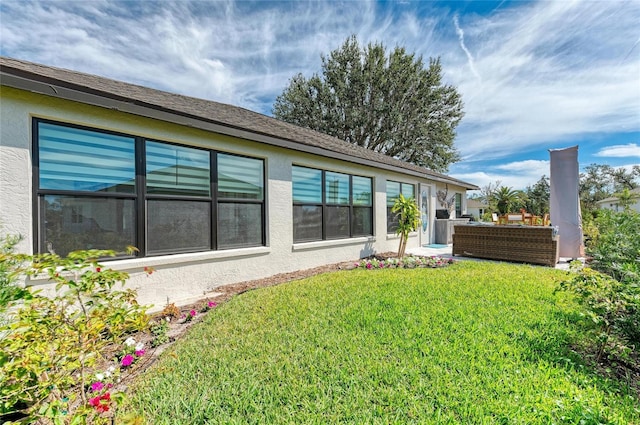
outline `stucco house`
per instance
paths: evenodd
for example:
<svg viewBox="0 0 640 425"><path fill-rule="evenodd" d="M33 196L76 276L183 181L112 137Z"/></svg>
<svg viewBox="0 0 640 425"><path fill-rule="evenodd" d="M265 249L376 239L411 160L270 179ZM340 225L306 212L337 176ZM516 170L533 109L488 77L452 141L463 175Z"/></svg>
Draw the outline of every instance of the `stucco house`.
<svg viewBox="0 0 640 425"><path fill-rule="evenodd" d="M596 203L600 209L609 209L615 211L622 211L624 206L621 206L618 198L614 196L600 200L596 202ZM640 212L640 188L636 188L629 191L632 197L630 208L631 209L637 212Z"/></svg>
<svg viewBox="0 0 640 425"><path fill-rule="evenodd" d="M162 307L168 302L184 303L213 292L222 285L364 257L376 252L396 251L398 242L389 208L399 193L417 198L425 219L420 230L410 236L409 248L432 242L436 206L435 191L445 186L466 201L466 190L479 189L475 185L354 146L326 135L302 128L241 108L80 73L0 56L0 232L23 235L18 251L27 253L52 252L62 255L79 248L116 249L120 254L107 265L131 274L128 285L138 291L140 302ZM127 255L123 247L131 244L140 250L135 256ZM33 279L26 283L49 288L47 280ZM150 278L142 272L148 265L157 271Z"/></svg>
<svg viewBox="0 0 640 425"><path fill-rule="evenodd" d="M485 213L489 211L489 205L481 200L475 199L467 199L467 214L472 215L477 221L482 221L482 217Z"/></svg>

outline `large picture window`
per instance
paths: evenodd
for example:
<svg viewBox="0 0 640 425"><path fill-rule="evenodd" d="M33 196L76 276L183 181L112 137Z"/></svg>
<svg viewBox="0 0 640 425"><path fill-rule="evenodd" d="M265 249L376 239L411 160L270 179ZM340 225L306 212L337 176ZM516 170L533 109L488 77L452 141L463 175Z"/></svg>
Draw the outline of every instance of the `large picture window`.
<svg viewBox="0 0 640 425"><path fill-rule="evenodd" d="M328 239L336 239L372 235L373 229L372 179L370 178L297 166L292 169L293 189L293 220L294 242L312 241Z"/></svg>
<svg viewBox="0 0 640 425"><path fill-rule="evenodd" d="M386 188L387 210L387 233L395 233L398 227L398 219L397 214L392 212L392 208L396 200L401 193L407 199L411 198L415 199L415 186L411 184L392 181L386 181Z"/></svg>
<svg viewBox="0 0 640 425"><path fill-rule="evenodd" d="M71 251L83 249L111 249L125 256L126 246L136 246L141 256L264 245L264 204L264 164L262 160L108 132L34 119L34 177L38 214L35 227L38 252L54 252L64 257Z"/></svg>

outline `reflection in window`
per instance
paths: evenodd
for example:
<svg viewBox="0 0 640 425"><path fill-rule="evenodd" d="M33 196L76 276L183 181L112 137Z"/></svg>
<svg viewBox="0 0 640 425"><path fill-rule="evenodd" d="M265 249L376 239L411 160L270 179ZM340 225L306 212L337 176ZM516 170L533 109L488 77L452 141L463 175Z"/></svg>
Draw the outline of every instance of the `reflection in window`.
<svg viewBox="0 0 640 425"><path fill-rule="evenodd" d="M151 141L146 141L146 171L147 193L152 194L182 195L195 196L210 196L210 163L209 152L201 150Z"/></svg>
<svg viewBox="0 0 640 425"><path fill-rule="evenodd" d="M39 252L52 252L64 257L71 251L92 249L113 250L125 254L127 246L135 245L135 207L133 199L108 198L77 196L45 195L42 200L42 204L44 216L44 227L39 248Z"/></svg>
<svg viewBox="0 0 640 425"><path fill-rule="evenodd" d="M264 160L227 154L130 136L54 123L35 119L34 146L35 169L38 181L37 193L38 247L39 252L54 251L63 256L74 250L87 249L109 249L125 255L127 245L140 248L140 256L264 245L264 219L265 211Z"/></svg>
<svg viewBox="0 0 640 425"><path fill-rule="evenodd" d="M349 205L349 175L326 171L325 174L325 181L326 203L329 204L336 204Z"/></svg>
<svg viewBox="0 0 640 425"><path fill-rule="evenodd" d="M303 167L293 166L292 173L293 185L293 199L294 203L318 204L322 204L322 171Z"/></svg>
<svg viewBox="0 0 640 425"><path fill-rule="evenodd" d="M263 160L219 153L217 156L218 160L218 194L220 198L246 199L263 200L264 181Z"/></svg>
<svg viewBox="0 0 640 425"><path fill-rule="evenodd" d="M196 251L209 249L211 245L210 232L211 217L210 212L210 202L178 200L166 200L148 200L147 216L148 224L147 249L149 253L178 252Z"/></svg>
<svg viewBox="0 0 640 425"><path fill-rule="evenodd" d="M38 125L39 189L68 191L134 193L135 189L135 138L69 127L65 127L39 121Z"/></svg>
<svg viewBox="0 0 640 425"><path fill-rule="evenodd" d="M295 242L345 238L372 235L373 231L372 178L357 176L347 174L294 166L292 175L293 197L293 230Z"/></svg>

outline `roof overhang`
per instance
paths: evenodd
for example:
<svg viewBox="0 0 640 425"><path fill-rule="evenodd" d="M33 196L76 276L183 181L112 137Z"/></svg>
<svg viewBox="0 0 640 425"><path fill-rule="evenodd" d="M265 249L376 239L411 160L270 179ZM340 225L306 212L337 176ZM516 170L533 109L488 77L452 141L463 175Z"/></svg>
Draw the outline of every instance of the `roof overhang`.
<svg viewBox="0 0 640 425"><path fill-rule="evenodd" d="M351 155L294 141L236 127L154 104L141 102L106 92L90 89L86 87L45 76L3 66L0 70L0 81L1 85L62 99L100 107L144 117L172 123L255 142L344 161L408 175L437 182L456 185L469 190L478 190L479 186L444 176L436 176L426 173Z"/></svg>

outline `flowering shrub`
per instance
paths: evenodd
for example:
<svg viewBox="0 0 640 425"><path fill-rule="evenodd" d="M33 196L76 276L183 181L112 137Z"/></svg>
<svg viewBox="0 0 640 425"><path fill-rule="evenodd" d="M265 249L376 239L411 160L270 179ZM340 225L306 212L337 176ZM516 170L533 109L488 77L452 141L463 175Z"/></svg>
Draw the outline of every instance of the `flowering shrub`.
<svg viewBox="0 0 640 425"><path fill-rule="evenodd" d="M431 268L444 267L454 263L454 259L447 259L436 256L427 257L411 256L406 256L402 258L390 258L382 260L379 260L375 258L369 259L364 259L354 264L356 268L372 269L399 268Z"/></svg>
<svg viewBox="0 0 640 425"><path fill-rule="evenodd" d="M196 310L192 309L188 312L188 313L184 315L184 320L185 322L189 322L193 320L197 314Z"/></svg>
<svg viewBox="0 0 640 425"><path fill-rule="evenodd" d="M203 305L200 310L203 313L208 311L216 307L217 307L217 303L209 300L207 303L203 304Z"/></svg>
<svg viewBox="0 0 640 425"><path fill-rule="evenodd" d="M72 252L65 259L53 254L31 256L11 254L12 264L20 264L14 270L28 275L47 275L56 285L56 294L51 297L45 297L30 289L30 296L10 303L7 311L11 312L7 324L0 327L0 415L14 414L23 423L41 422L46 423L105 423L111 420L104 415L124 397L123 393L113 391L111 381L105 380L119 373L115 366L96 376L91 372L106 360L103 355L107 346L123 344L124 351L121 363L131 365L136 358L144 354L144 347L125 337L129 334L145 329L149 321L144 308L137 304L134 291L115 289L116 283L124 284L128 274L102 267L97 258L116 255L111 251L88 250ZM6 254L0 260L7 261Z"/></svg>

